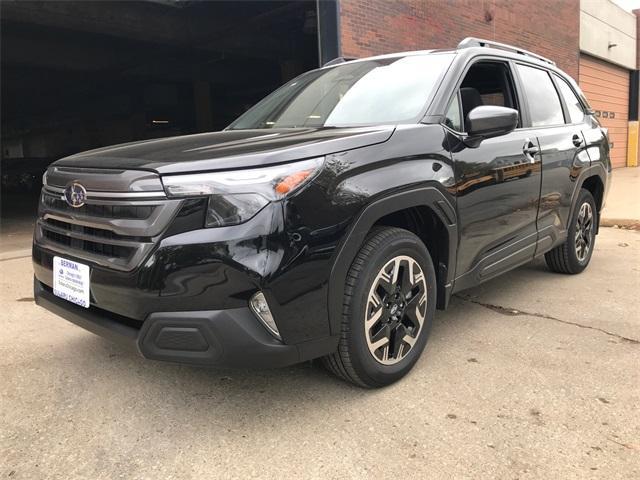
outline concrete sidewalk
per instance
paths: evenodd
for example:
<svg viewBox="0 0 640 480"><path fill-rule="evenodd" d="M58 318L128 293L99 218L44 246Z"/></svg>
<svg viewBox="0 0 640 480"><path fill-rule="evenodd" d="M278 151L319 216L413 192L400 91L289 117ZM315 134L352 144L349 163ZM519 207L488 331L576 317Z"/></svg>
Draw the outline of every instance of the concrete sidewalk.
<svg viewBox="0 0 640 480"><path fill-rule="evenodd" d="M622 227L640 229L640 168L636 167L614 169L612 179L601 221L601 226L612 226L616 225Z"/></svg>

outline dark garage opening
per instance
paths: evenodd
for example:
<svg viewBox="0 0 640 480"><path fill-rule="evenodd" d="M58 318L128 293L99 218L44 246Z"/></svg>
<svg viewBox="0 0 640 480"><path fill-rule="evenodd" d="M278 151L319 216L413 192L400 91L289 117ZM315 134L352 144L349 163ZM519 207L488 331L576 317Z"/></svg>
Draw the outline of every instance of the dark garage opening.
<svg viewBox="0 0 640 480"><path fill-rule="evenodd" d="M324 52L320 52L318 31L334 32L335 2L297 1L220 1L155 0L136 2L1 2L2 136L2 224L4 231L17 221L31 222L36 207L42 174L49 163L61 157L92 148L131 141L217 130L223 128L250 106L288 79L319 65L320 59L338 49L323 37Z"/></svg>

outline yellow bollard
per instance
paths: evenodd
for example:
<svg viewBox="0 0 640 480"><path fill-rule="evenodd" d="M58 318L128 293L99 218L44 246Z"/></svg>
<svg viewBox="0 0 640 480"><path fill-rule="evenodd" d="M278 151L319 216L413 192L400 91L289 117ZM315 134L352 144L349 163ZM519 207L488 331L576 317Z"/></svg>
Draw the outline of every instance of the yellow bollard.
<svg viewBox="0 0 640 480"><path fill-rule="evenodd" d="M627 167L638 167L638 156L639 150L638 146L639 142L639 121L630 121L628 127L628 138L627 161L626 163Z"/></svg>

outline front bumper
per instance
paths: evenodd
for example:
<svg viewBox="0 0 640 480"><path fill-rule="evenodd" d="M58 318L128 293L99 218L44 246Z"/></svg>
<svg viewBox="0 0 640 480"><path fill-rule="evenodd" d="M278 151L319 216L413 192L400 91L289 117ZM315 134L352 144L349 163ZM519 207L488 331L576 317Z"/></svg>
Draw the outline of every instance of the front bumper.
<svg viewBox="0 0 640 480"><path fill-rule="evenodd" d="M55 296L49 287L34 278L34 295L36 304L85 329L136 351L145 358L156 360L205 366L246 367L256 367L269 368L290 365L328 353L337 347L337 339L331 337L298 345L286 345L274 338L257 321L248 308L239 308L211 311L165 312L151 313L143 323L93 307L87 309L77 306Z"/></svg>
<svg viewBox="0 0 640 480"><path fill-rule="evenodd" d="M40 305L93 332L131 346L146 358L203 365L246 366L283 366L325 355L337 349L338 337L331 335L328 319L326 278L329 274L329 252L311 236L289 231L284 222L286 206L279 202L271 203L245 223L220 228L202 228L206 202L184 202L175 217L157 237L139 237L129 228L113 237L109 232L122 227L120 218L108 218L109 225L93 226L93 214L101 213L102 204L92 205L93 210L78 214L74 211L65 213L66 223L51 216L58 206L44 207L36 229L33 247L33 265L35 280L35 298ZM84 309L53 296L53 260L56 255L88 265L90 269L90 309ZM273 337L248 308L250 299L258 290L264 294L274 317L282 340ZM121 256L110 248L124 242L152 243L152 249L132 269L130 263L110 264ZM43 242L43 229L56 235ZM112 208L123 208L117 201ZM130 216L138 211L123 212Z"/></svg>

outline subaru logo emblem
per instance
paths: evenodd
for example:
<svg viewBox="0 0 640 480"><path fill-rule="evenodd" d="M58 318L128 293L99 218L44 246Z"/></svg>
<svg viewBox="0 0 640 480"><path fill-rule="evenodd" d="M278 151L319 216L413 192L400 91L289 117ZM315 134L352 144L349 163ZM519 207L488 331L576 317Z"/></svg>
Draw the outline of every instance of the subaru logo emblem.
<svg viewBox="0 0 640 480"><path fill-rule="evenodd" d="M85 204L86 196L86 190L81 184L77 183L71 183L65 188L64 193L64 198L68 204L72 207L77 208L81 207Z"/></svg>

